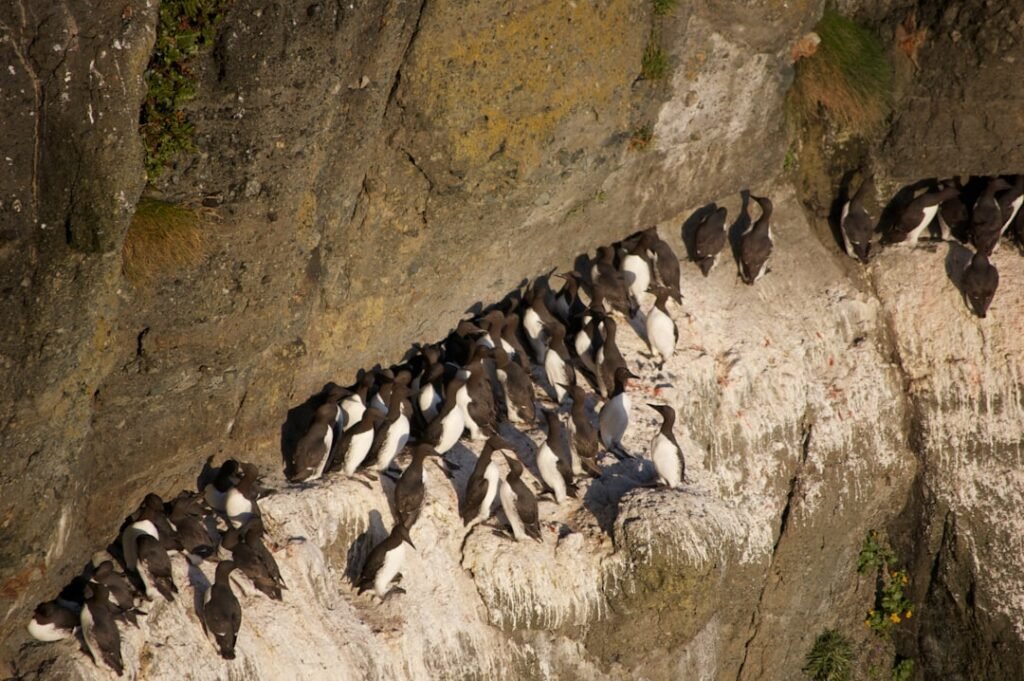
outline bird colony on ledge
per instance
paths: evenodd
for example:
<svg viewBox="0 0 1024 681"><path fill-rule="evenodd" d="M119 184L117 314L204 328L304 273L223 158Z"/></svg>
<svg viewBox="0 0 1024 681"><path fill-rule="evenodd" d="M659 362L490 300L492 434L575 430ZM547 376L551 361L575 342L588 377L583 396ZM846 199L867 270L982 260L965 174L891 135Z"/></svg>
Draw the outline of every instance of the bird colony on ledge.
<svg viewBox="0 0 1024 681"><path fill-rule="evenodd" d="M622 445L633 414L629 380L637 378L619 349L616 335L625 327L645 341L659 370L674 353L679 335L669 302L681 303L679 258L653 227L599 250L580 270L553 275L562 283L553 291L549 276L540 277L474 318L461 320L443 341L428 345L415 344L400 364L360 372L348 388L331 383L310 400L312 418L303 422L303 434L284 451L286 479L300 489L332 476L354 477L368 486L382 475L394 478L394 525L388 537L373 547L352 587L384 601L402 590L397 585L425 498L424 467L430 460L450 477L457 464L446 456L462 437L485 443L458 503L466 531L497 516L497 528L512 541L542 541L537 492L523 479L524 464L533 462L541 494L557 505L576 495L587 478L600 478L605 455L622 460L640 456ZM231 582L239 573L268 598L280 601L286 588L267 539L257 500L274 491L263 488L255 465L229 459L215 469L208 463L199 477L198 491L183 491L169 502L149 493L106 550L98 552L56 599L39 604L27 628L35 640L54 641L80 633L84 651L98 664L106 664L119 675L124 673L118 622L136 625L146 601L177 598L170 561L175 554L197 568L204 562L216 564L214 579L196 601L196 615L222 657L233 660L243 614ZM1019 215L1024 177L1011 184L1002 179L945 182L917 196L899 196L900 214L890 220L883 242L914 244L937 216L943 238L969 239L977 251L965 276L965 295L976 314L983 317L999 279L987 257L1016 218L1016 238L1024 236ZM740 217L732 226L739 276L750 285L766 274L773 246L771 200L744 192ZM692 216L682 234L691 258L706 277L730 241L725 209L710 203ZM686 479L685 459L674 434L675 409L664 404L648 404L663 420L648 451L656 476L647 484L677 490ZM841 231L847 254L867 263L875 226L862 205L872 185L869 175L842 208ZM547 440L525 457L505 436L531 427L543 419ZM586 405L591 392L602 405L596 415ZM747 212L751 198L760 208L755 222ZM394 462L412 454L403 471ZM503 477L499 454L509 470Z"/></svg>

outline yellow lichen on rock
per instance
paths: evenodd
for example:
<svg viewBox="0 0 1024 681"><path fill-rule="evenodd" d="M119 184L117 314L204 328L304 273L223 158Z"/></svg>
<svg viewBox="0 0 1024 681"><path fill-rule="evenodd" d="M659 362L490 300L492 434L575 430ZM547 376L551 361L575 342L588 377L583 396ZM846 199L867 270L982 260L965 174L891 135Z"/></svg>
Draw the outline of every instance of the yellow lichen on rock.
<svg viewBox="0 0 1024 681"><path fill-rule="evenodd" d="M414 48L412 67L403 70L403 86L414 92L409 98L420 102L433 133L447 139L448 151L458 165L479 166L501 152L525 174L540 164L548 141L561 122L581 110L626 109L630 86L638 72L644 42L646 17L639 13L634 3L617 0L605 3L562 3L542 2L516 3L500 14L491 6L466 3L459 8L457 21L440 30L421 31ZM450 22L452 10L428 7L424 21Z"/></svg>

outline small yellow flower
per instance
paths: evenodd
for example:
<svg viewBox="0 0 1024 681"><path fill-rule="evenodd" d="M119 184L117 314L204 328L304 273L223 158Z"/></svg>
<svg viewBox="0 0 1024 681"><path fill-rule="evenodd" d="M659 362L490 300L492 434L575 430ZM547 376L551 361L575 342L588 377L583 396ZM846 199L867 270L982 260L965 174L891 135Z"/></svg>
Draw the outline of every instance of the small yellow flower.
<svg viewBox="0 0 1024 681"><path fill-rule="evenodd" d="M901 619L898 613L892 613L890 616L890 620L895 624L896 624L900 623Z"/></svg>
<svg viewBox="0 0 1024 681"><path fill-rule="evenodd" d="M902 576L902 584L907 585L909 580L907 575L904 573Z"/></svg>
<svg viewBox="0 0 1024 681"><path fill-rule="evenodd" d="M870 619L866 619L864 622L864 624L866 627L870 627Z"/></svg>
<svg viewBox="0 0 1024 681"><path fill-rule="evenodd" d="M905 613L905 618L910 619L908 618L912 618L913 614L912 610L907 610Z"/></svg>

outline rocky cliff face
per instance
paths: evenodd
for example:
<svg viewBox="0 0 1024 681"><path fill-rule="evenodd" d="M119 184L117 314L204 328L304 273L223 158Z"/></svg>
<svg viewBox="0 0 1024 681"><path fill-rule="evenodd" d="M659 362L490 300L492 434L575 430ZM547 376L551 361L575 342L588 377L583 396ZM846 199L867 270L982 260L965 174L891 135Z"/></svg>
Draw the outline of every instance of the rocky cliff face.
<svg viewBox="0 0 1024 681"><path fill-rule="evenodd" d="M960 251L887 254L865 274L839 257L820 222L808 223L781 175L787 145L782 116L791 42L815 24L821 3L696 3L659 16L647 4L616 2L437 5L431 2L294 5L237 0L221 25L217 46L198 67L200 96L190 109L202 153L183 159L159 184L164 197L216 206L222 220L209 230L204 264L138 288L120 275L120 245L144 181L135 125L157 14L143 2L105 10L52 0L0 8L7 171L0 179L3 315L0 429L6 464L0 472L0 630L5 658L23 641L20 630L34 603L58 589L148 489L167 495L188 484L206 456L240 456L280 470L279 426L286 412L330 380L346 382L355 368L397 358L411 341L440 337L469 305L500 297L521 281L652 222L674 239L691 208L748 186L781 198L776 271L754 289L742 288L723 267L706 283L685 272L685 345L666 390L687 430L695 483L677 498L625 489L637 470L591 488L593 503L563 521L576 531L534 549L535 580L512 579L521 554L478 532L461 548L451 485L435 479L434 545L409 572L415 615L368 609L339 583L346 550L376 509L390 525L383 494L340 486L280 495L269 507L278 540L305 536L287 550L288 616L250 597L245 674L271 679L287 660L351 660L351 674L429 678L451 673L458 663L520 677L670 676L687 670L699 678L781 678L795 672L818 630L860 620L874 586L857 580L851 564L867 528L888 526L914 572L920 613L897 647L943 678L1020 677L1020 533L1007 518L1019 500L1020 408L1019 258L1001 252L1002 288L988 321L967 318L952 282L964 255ZM913 65L896 61L906 83L888 139L867 155L891 185L935 175L1020 171L1020 93L1002 86L1021 50L1020 12L1008 7L993 19L967 1L941 11L926 2L917 19L932 32ZM140 633L132 650L151 675L174 674L177 647L195 635L187 607L156 608L146 626L162 646L144 651ZM644 48L653 41L667 51L673 67L665 80L640 79ZM890 33L908 9L898 2L862 8L849 7ZM434 603L450 598L461 618L456 634L438 626ZM408 647L449 651L443 660L387 661ZM322 628L303 620L308 599L322 609ZM27 671L48 654L34 649L18 668ZM282 640L320 641L322 645L291 649ZM569 553L579 569L554 568Z"/></svg>

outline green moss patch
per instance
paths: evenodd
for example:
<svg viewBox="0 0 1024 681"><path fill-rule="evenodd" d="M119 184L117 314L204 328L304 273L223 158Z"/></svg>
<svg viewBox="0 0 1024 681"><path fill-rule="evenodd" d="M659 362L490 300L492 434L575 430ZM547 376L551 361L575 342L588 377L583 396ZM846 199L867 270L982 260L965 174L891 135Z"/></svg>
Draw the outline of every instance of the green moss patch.
<svg viewBox="0 0 1024 681"><path fill-rule="evenodd" d="M147 93L140 112L140 131L144 140L147 177L151 183L157 179L164 169L179 152L194 150L194 128L182 107L196 96L196 78L190 63L200 52L213 44L217 26L232 0L162 0L160 7L156 41L145 74Z"/></svg>

